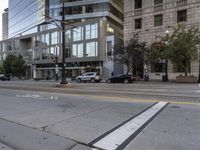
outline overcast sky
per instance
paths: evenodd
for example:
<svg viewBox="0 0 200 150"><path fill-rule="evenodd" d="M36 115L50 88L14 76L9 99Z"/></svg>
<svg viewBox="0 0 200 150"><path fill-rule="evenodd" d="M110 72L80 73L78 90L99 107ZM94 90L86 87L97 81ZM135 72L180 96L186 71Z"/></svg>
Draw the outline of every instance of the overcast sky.
<svg viewBox="0 0 200 150"><path fill-rule="evenodd" d="M8 0L0 0L0 41L2 37L2 13L4 9L8 7Z"/></svg>

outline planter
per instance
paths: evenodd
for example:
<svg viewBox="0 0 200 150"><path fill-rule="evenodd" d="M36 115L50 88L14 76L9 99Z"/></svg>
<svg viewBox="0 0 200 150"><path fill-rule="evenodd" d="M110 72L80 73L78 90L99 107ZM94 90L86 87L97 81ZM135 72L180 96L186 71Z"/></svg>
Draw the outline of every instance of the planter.
<svg viewBox="0 0 200 150"><path fill-rule="evenodd" d="M197 83L197 77L193 76L177 76L176 78L176 82L179 83Z"/></svg>

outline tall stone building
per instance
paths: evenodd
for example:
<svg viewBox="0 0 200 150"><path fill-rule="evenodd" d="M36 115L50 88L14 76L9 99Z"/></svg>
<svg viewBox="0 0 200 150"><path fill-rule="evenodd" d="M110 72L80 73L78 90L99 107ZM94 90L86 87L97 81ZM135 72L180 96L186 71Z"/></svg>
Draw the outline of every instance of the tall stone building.
<svg viewBox="0 0 200 150"><path fill-rule="evenodd" d="M8 7L7 10L6 8L2 14L2 40L9 38L8 37Z"/></svg>
<svg viewBox="0 0 200 150"><path fill-rule="evenodd" d="M127 41L134 35L132 34L138 33L141 41L146 41L150 46L152 43L160 41L162 37L173 32L173 28L177 26L179 22L180 23L184 23L187 27L194 25L200 27L200 0L124 0L125 13L124 26L124 40ZM164 62L159 62L161 63L151 64L148 68L149 74L151 79L162 79L162 75L164 75ZM183 70L181 67L177 66L171 62L169 62L168 65L169 79L175 79L175 76L183 74ZM197 76L199 72L198 62L191 64L191 73Z"/></svg>

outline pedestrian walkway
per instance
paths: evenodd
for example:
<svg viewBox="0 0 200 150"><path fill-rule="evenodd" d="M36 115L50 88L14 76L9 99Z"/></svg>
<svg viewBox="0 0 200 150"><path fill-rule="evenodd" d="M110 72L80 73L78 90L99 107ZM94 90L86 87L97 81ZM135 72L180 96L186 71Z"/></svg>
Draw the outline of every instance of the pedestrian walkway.
<svg viewBox="0 0 200 150"><path fill-rule="evenodd" d="M0 144L0 150L16 150L14 149L23 150L64 150L68 149L74 145L76 143L72 141L58 136L49 134L41 131L35 130L31 128L11 122L7 121L3 119L0 119L0 138L3 143L8 143L14 148L12 149L2 144Z"/></svg>

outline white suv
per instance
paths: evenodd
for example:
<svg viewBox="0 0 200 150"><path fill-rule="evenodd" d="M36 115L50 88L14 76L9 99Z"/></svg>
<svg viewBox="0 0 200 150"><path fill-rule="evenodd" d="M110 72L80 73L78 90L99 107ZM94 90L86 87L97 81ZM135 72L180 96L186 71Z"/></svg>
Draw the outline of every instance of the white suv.
<svg viewBox="0 0 200 150"><path fill-rule="evenodd" d="M93 83L96 82L100 82L102 79L100 74L96 72L88 72L84 74L77 77L76 80L76 81L80 83L80 82L84 81L83 82L89 81Z"/></svg>

